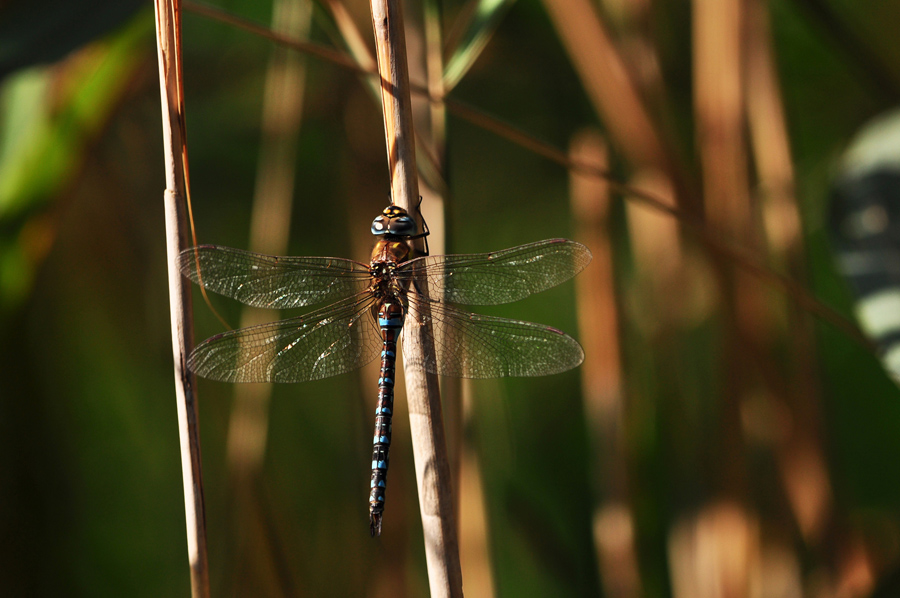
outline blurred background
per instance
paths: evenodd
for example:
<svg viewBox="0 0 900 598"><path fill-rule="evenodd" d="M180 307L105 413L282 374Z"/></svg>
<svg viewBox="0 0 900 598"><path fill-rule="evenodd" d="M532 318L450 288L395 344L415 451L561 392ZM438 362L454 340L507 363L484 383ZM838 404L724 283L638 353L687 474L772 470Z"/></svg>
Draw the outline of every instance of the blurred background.
<svg viewBox="0 0 900 598"><path fill-rule="evenodd" d="M843 0L448 0L405 7L412 79L453 104L416 103L424 202L434 253L491 251L550 237L574 238L591 246L595 260L576 280L520 303L478 311L548 324L578 336L588 355L582 368L540 379L444 383L444 403L457 489L464 586L468 596L754 597L758 598L900 596L900 394L890 372L899 314L895 195L900 138L887 115L900 101L900 4ZM7 596L187 596L190 591L169 329L162 194L165 185L153 16L151 3L93 0L0 1L0 560L0 593ZM424 596L428 589L405 399L398 395L384 534L373 541L367 532L367 500L377 368L328 380L269 389L198 381L212 590L215 596ZM383 126L369 80L320 56L286 49L192 4L184 12L183 51L193 212L199 241L280 254L341 256L368 261L371 219L389 202ZM230 1L218 5L228 13L343 52L365 67L373 52L368 4L355 0ZM195 292L196 340L224 329ZM259 318L229 299L211 298L231 327ZM866 337L851 321L861 313Z"/></svg>

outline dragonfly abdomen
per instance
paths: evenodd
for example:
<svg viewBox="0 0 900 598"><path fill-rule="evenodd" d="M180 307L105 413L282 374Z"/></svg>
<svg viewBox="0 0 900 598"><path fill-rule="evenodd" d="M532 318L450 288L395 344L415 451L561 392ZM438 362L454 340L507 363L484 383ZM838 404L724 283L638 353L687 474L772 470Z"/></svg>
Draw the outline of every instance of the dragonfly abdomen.
<svg viewBox="0 0 900 598"><path fill-rule="evenodd" d="M373 451L370 496L370 531L372 536L380 535L384 505L386 478L389 462L393 405L397 339L403 324L403 308L398 302L385 301L379 310L377 318L383 341L383 348L381 356L381 368L378 384L379 392L376 407L375 430L373 442Z"/></svg>

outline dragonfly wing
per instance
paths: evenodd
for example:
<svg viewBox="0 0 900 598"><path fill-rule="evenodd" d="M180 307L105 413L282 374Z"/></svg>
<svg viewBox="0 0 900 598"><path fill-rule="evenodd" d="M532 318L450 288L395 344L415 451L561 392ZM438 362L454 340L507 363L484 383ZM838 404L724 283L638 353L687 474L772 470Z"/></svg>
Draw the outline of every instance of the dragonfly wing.
<svg viewBox="0 0 900 598"><path fill-rule="evenodd" d="M423 366L427 371L445 376L470 378L522 377L541 376L562 372L580 365L584 358L583 350L577 341L557 329L545 325L463 312L449 306L429 302L410 292L407 322L413 317L419 322L431 321L435 352L433 357L426 356Z"/></svg>
<svg viewBox="0 0 900 598"><path fill-rule="evenodd" d="M188 361L189 368L202 377L227 382L297 382L321 379L354 370L371 361L378 355L381 347L380 332L368 310L375 300L368 295L348 299L299 317L222 333L205 340L195 348Z"/></svg>
<svg viewBox="0 0 900 598"><path fill-rule="evenodd" d="M593 259L590 252L583 244L563 239L550 239L495 252L478 254L425 256L408 261L401 265L400 274L410 278L419 272L428 280L429 288L436 298L441 294L445 301L462 304L492 305L511 302L560 284L580 272Z"/></svg>
<svg viewBox="0 0 900 598"><path fill-rule="evenodd" d="M265 308L284 309L312 305L326 301L336 301L363 292L370 282L371 277L367 266L356 261L337 258L307 257L284 257L270 256L221 246L205 245L184 250L179 256L178 265L184 275L209 290L238 300L248 305Z"/></svg>

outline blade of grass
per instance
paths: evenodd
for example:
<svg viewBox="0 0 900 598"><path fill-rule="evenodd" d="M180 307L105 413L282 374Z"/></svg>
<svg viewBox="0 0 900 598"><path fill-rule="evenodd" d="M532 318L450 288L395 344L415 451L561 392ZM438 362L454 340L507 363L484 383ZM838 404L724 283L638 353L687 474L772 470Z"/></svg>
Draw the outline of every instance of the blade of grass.
<svg viewBox="0 0 900 598"><path fill-rule="evenodd" d="M26 298L34 283L38 266L51 246L55 227L34 226L48 206L51 199L59 195L81 171L90 146L119 106L134 72L140 68L144 42L151 26L147 19L137 18L116 33L91 44L57 65L22 70L6 78L0 90L0 225L5 230L0 246L0 314L6 314ZM23 244L17 232L43 230L42 242L37 245Z"/></svg>
<svg viewBox="0 0 900 598"><path fill-rule="evenodd" d="M448 93L452 90L467 73L480 55L515 0L478 0L469 14L470 17L463 33L458 39L453 37L448 38L448 42L455 43L452 51L446 52L449 56L444 67L443 86Z"/></svg>
<svg viewBox="0 0 900 598"><path fill-rule="evenodd" d="M323 4L331 15L352 57L361 68L372 73L377 72L377 64L375 58L370 51L367 43L348 12L340 0L322 0ZM376 101L381 102L381 94L377 79L371 77L366 80L369 90Z"/></svg>

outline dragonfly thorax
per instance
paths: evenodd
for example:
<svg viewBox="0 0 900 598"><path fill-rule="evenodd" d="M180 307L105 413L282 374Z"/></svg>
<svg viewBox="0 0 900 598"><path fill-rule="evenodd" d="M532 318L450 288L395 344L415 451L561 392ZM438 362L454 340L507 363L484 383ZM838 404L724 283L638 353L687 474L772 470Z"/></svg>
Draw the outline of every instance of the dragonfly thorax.
<svg viewBox="0 0 900 598"><path fill-rule="evenodd" d="M408 259L410 252L410 247L401 241L393 239L383 238L378 241L373 249L370 264L370 271L375 275L376 268L380 272L389 267L388 264L392 264L394 268L399 264Z"/></svg>
<svg viewBox="0 0 900 598"><path fill-rule="evenodd" d="M373 250L369 271L372 278L370 290L377 299L393 298L398 297L405 291L405 286L396 275L399 264L408 258L411 249L404 243L396 240L386 239L380 239Z"/></svg>

